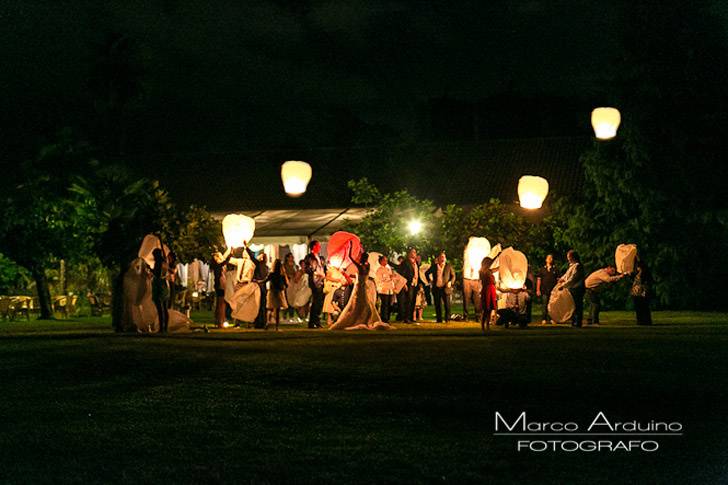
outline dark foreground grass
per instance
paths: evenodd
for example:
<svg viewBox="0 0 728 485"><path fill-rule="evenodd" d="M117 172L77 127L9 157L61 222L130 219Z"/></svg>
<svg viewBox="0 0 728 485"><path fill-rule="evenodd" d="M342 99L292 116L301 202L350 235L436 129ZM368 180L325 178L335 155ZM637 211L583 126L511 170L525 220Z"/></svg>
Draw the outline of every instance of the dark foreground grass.
<svg viewBox="0 0 728 485"><path fill-rule="evenodd" d="M113 335L104 319L43 323L0 323L0 483L54 482L201 483L361 482L714 483L728 480L728 394L728 314L657 313L655 327L637 328L628 314L609 313L602 327L585 329L535 327L524 330L494 330L485 338L474 324L455 324L445 329L431 325L385 333L333 333L285 327L284 332L232 331L162 337ZM684 436L658 439L662 448L656 453L536 453L515 451L516 438L493 436L495 410L513 418L525 410L531 420L573 420L585 427L599 410L615 420L654 419L683 422Z"/></svg>

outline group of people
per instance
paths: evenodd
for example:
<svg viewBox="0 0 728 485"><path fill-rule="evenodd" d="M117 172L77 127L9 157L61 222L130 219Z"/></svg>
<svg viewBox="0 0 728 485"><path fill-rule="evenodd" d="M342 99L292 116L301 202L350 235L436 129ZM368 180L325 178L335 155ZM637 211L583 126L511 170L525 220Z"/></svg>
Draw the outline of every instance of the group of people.
<svg viewBox="0 0 728 485"><path fill-rule="evenodd" d="M448 323L451 318L451 301L456 282L456 273L443 251L438 253L431 264L423 263L416 249L412 248L394 264L385 255L379 256L376 270L372 272L367 253L348 259L352 263L342 268L329 264L321 254L321 243L312 240L307 255L297 264L289 252L282 261L277 259L269 272L265 253L257 257L248 247L215 254L211 266L215 276L215 287L217 299L215 317L217 324L223 327L231 318L252 323L257 328L266 328L274 323L277 330L282 318L299 322L307 320L309 328L350 329L355 328L386 329L396 313L396 322L417 325L425 305L434 304L437 323ZM503 288L498 286L496 256L484 258L477 273L465 271L462 284L464 319L469 319L471 309L485 332L492 325L526 325L531 321L532 305L535 298L540 298L543 305L542 324L552 324L548 308L552 293L556 290L568 290L575 304L570 323L577 327L583 326L584 299L591 305L587 325L598 325L602 291L609 284L629 275L617 273L614 266L610 265L586 275L578 254L572 250L567 253L568 268L562 275L555 264L553 255L547 255L543 266L527 278L522 289ZM650 273L645 262L637 257L631 292L639 324L651 324L649 297L652 282ZM250 299L252 287L258 299ZM254 283L245 291L240 290L248 283ZM248 311L240 311L241 304L248 307Z"/></svg>

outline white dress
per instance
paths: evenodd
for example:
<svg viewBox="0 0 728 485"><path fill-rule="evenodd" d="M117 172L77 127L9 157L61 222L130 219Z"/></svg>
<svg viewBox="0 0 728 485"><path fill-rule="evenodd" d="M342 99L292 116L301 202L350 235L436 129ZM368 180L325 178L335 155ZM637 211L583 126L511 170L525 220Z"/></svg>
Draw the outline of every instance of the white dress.
<svg viewBox="0 0 728 485"><path fill-rule="evenodd" d="M381 321L380 317L375 305L376 297L372 298L370 294L376 295L376 289L374 283L369 280L370 265L367 263L363 265L357 264L359 274L353 291L348 303L341 313L337 320L328 330L356 330L360 329L371 330L387 330L395 328Z"/></svg>

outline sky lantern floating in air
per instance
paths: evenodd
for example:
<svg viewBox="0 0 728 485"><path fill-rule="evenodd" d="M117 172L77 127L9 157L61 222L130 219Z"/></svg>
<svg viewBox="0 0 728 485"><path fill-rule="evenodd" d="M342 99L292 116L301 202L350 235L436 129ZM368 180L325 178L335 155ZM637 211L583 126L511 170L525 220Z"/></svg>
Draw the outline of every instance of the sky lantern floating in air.
<svg viewBox="0 0 728 485"><path fill-rule="evenodd" d="M255 229L255 219L241 214L228 214L223 218L222 225L222 230L226 245L231 248L236 248L243 247L246 243L250 242L253 237Z"/></svg>
<svg viewBox="0 0 728 485"><path fill-rule="evenodd" d="M498 258L499 262L499 279L501 288L508 289L522 289L525 283L527 277L528 267L528 263L525 254L510 247L503 250Z"/></svg>
<svg viewBox="0 0 728 485"><path fill-rule="evenodd" d="M312 169L310 165L303 161L285 161L281 167L281 176L286 194L292 197L298 197L305 193L309 182L312 176Z"/></svg>
<svg viewBox="0 0 728 485"><path fill-rule="evenodd" d="M467 279L475 280L479 279L479 273L483 259L489 255L491 251L491 246L489 240L483 237L470 237L464 252L463 267L464 277Z"/></svg>
<svg viewBox="0 0 728 485"><path fill-rule="evenodd" d="M341 269L351 263L349 256L350 251L353 258L359 258L362 251L361 243L359 237L354 234L344 231L337 231L329 239L327 247L327 252L329 264L339 269Z"/></svg>
<svg viewBox="0 0 728 485"><path fill-rule="evenodd" d="M548 194L549 186L548 181L544 178L538 176L524 175L519 180L518 191L520 206L527 209L537 209L541 208L544 200Z"/></svg>
<svg viewBox="0 0 728 485"><path fill-rule="evenodd" d="M607 140L615 137L621 121L621 116L618 109L610 107L600 107L592 110L591 121L596 137L601 140Z"/></svg>
<svg viewBox="0 0 728 485"><path fill-rule="evenodd" d="M621 244L616 248L615 255L615 266L618 273L623 273L628 274L634 271L635 262L637 254L637 246L634 244Z"/></svg>

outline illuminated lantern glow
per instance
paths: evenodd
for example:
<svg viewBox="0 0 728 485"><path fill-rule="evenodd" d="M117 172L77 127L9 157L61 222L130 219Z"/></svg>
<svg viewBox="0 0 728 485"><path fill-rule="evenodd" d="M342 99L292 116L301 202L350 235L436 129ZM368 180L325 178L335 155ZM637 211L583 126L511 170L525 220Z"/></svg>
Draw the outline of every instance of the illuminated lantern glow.
<svg viewBox="0 0 728 485"><path fill-rule="evenodd" d="M621 244L616 248L615 255L615 266L618 273L623 273L628 274L634 271L635 262L637 254L637 246L634 244Z"/></svg>
<svg viewBox="0 0 728 485"><path fill-rule="evenodd" d="M510 247L502 251L499 257L499 278L500 286L505 289L522 289L526 280L528 269L528 263L525 254Z"/></svg>
<svg viewBox="0 0 728 485"><path fill-rule="evenodd" d="M252 239L255 229L255 219L241 214L228 214L223 218L222 225L222 230L226 245L231 248L238 248L243 246Z"/></svg>
<svg viewBox="0 0 728 485"><path fill-rule="evenodd" d="M419 234L422 230L422 223L420 220L414 219L408 223L408 229L411 235L415 235Z"/></svg>
<svg viewBox="0 0 728 485"><path fill-rule="evenodd" d="M301 161L285 161L281 167L281 176L285 192L292 197L297 197L306 192L307 186L312 176L312 168L308 163Z"/></svg>
<svg viewBox="0 0 728 485"><path fill-rule="evenodd" d="M373 277L376 273L380 266L379 259L382 255L381 253L377 252L370 252L368 257L368 261L370 265L370 271L369 275Z"/></svg>
<svg viewBox="0 0 728 485"><path fill-rule="evenodd" d="M520 206L527 209L537 209L541 208L544 200L548 193L549 185L547 180L538 176L526 175L519 178L518 191Z"/></svg>
<svg viewBox="0 0 728 485"><path fill-rule="evenodd" d="M138 252L138 257L144 259L147 264L150 268L154 269L155 263L153 255L153 250L161 247L165 255L168 255L170 251L169 247L165 244L160 246L160 242L159 237L153 234L147 234L144 238Z"/></svg>
<svg viewBox="0 0 728 485"><path fill-rule="evenodd" d="M330 237L327 247L328 260L331 265L340 269L344 266L350 264L349 256L350 248L352 257L359 258L362 252L361 243L359 237L354 234L344 231L338 231Z"/></svg>
<svg viewBox="0 0 728 485"><path fill-rule="evenodd" d="M464 252L463 266L464 276L465 279L477 280L479 277L479 272L483 259L489 255L491 251L491 246L489 241L483 237L470 237Z"/></svg>
<svg viewBox="0 0 728 485"><path fill-rule="evenodd" d="M595 134L596 138L603 140L607 140L615 137L621 121L621 117L620 113L616 108L606 107L600 107L592 110L591 121Z"/></svg>

